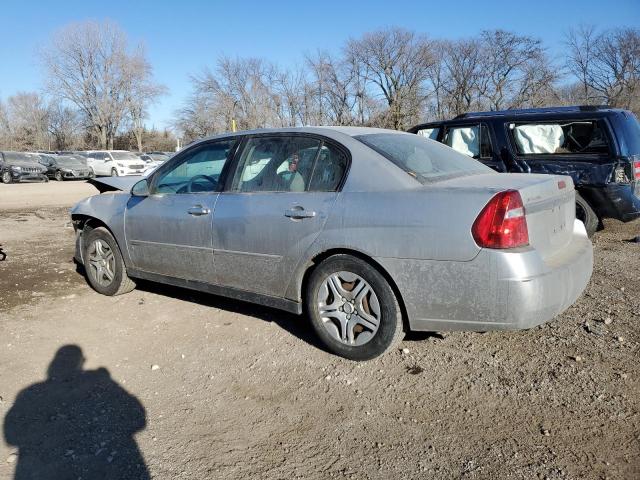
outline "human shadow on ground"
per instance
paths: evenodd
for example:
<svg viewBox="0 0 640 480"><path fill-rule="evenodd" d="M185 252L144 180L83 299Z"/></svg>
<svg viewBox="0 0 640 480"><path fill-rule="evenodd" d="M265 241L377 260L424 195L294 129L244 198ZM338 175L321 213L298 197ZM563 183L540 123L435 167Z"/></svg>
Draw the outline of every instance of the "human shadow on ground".
<svg viewBox="0 0 640 480"><path fill-rule="evenodd" d="M41 479L59 480L150 479L144 459L134 439L134 434L144 429L146 422L145 409L138 399L115 382L107 369L83 370L84 359L82 351L77 345L65 345L58 350L48 368L46 380L23 389L4 419L3 431L6 443L19 448L14 480Z"/></svg>

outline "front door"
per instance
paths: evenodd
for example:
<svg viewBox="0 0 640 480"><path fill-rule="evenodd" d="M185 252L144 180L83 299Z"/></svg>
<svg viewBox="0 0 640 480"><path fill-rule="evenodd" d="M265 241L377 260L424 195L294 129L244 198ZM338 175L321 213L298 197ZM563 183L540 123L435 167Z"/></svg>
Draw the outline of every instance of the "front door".
<svg viewBox="0 0 640 480"><path fill-rule="evenodd" d="M156 173L150 180L150 195L146 197L132 197L128 203L125 215L125 232L128 250L134 266L138 270L189 280L208 282L213 280L212 216L219 193L222 172L231 155L236 142L233 138L203 144L184 152Z"/></svg>
<svg viewBox="0 0 640 480"><path fill-rule="evenodd" d="M337 146L320 138L301 135L282 134L249 137L238 160L230 190L221 194L215 207L213 236L216 282L221 285L278 297L282 297L297 263L322 230L338 194L337 190L346 171L347 153Z"/></svg>

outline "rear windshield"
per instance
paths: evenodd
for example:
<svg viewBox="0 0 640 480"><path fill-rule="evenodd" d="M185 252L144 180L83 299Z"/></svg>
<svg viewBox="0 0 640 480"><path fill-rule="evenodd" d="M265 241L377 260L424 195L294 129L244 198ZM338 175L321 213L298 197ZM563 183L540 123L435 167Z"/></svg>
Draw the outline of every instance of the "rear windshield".
<svg viewBox="0 0 640 480"><path fill-rule="evenodd" d="M490 168L479 162L437 142L425 138L418 135L385 133L372 134L356 136L355 138L379 153L419 181L424 184L467 175L494 172Z"/></svg>

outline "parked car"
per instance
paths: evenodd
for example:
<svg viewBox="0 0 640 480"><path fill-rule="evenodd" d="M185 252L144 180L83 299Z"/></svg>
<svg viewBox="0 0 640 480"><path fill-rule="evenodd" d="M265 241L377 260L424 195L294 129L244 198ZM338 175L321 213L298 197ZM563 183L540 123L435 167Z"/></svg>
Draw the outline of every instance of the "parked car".
<svg viewBox="0 0 640 480"><path fill-rule="evenodd" d="M96 150L83 152L87 160L87 164L93 171L95 176L114 176L141 175L147 167L145 163L138 156L131 152L122 150Z"/></svg>
<svg viewBox="0 0 640 480"><path fill-rule="evenodd" d="M208 138L184 149L150 175L140 180L121 178L89 180L102 190L121 190L87 198L74 206L71 216L77 235L75 259L84 266L89 284L101 294L114 295L132 291L138 278L214 293L308 315L319 337L332 352L356 360L373 358L399 342L404 328L430 331L523 329L545 322L571 305L585 288L592 272L592 247L582 223L575 220L574 186L570 176L501 174L441 144L411 134L388 130L350 127L309 127L241 132Z"/></svg>
<svg viewBox="0 0 640 480"><path fill-rule="evenodd" d="M86 159L82 156L69 154L70 155L40 155L40 163L47 168L46 174L50 178L54 178L58 181L77 179L88 179L94 176L93 171L88 167Z"/></svg>
<svg viewBox="0 0 640 480"><path fill-rule="evenodd" d="M46 175L46 168L38 163L39 155L30 153L20 152L4 151L0 153L0 180L5 184L17 182L47 182L48 178Z"/></svg>
<svg viewBox="0 0 640 480"><path fill-rule="evenodd" d="M569 175L573 179L576 190L576 215L583 221L590 236L597 230L603 218L615 218L622 221L628 221L640 217L640 125L633 113L624 110L597 106L578 106L467 113L448 121L427 123L413 127L409 131L442 142L500 172L544 173Z"/></svg>
<svg viewBox="0 0 640 480"><path fill-rule="evenodd" d="M140 152L135 154L143 160L144 160L147 166L147 171L153 170L167 161L170 157L161 152L150 152L146 153L144 152Z"/></svg>

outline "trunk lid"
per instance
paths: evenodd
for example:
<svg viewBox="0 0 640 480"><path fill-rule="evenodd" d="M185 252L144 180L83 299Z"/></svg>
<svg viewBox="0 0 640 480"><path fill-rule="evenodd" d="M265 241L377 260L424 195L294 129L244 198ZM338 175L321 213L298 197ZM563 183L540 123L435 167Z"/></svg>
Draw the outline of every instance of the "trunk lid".
<svg viewBox="0 0 640 480"><path fill-rule="evenodd" d="M516 190L520 193L524 207L529 236L529 243L545 258L551 257L560 252L571 241L575 216L575 193L573 181L569 176L533 174L482 174L461 177L436 184L440 188L457 190L462 189L466 191L484 192L488 193L487 202L496 193L507 190ZM477 206L478 214L484 208L483 204Z"/></svg>

